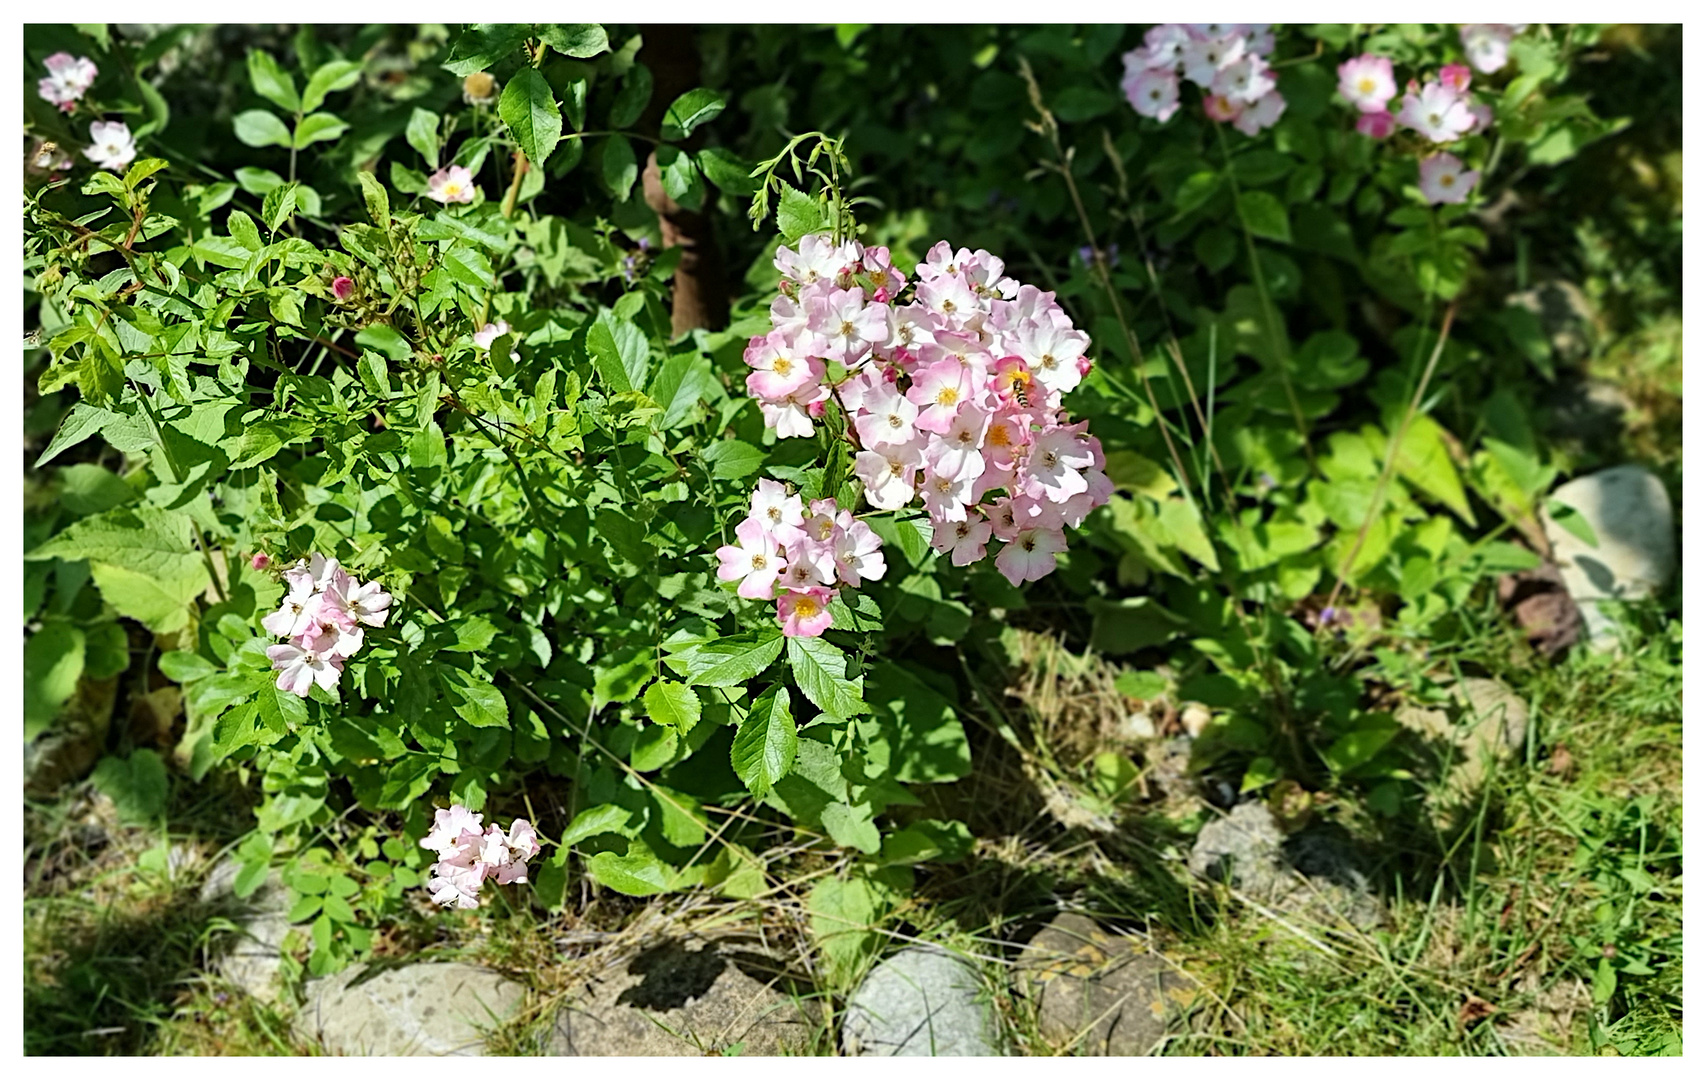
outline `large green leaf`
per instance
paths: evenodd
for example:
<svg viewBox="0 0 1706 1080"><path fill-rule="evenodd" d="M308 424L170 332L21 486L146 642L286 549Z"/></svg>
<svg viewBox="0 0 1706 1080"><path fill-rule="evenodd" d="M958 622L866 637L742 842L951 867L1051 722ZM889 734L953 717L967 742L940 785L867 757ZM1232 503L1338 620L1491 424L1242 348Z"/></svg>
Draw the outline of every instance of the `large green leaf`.
<svg viewBox="0 0 1706 1080"><path fill-rule="evenodd" d="M338 59L322 64L310 77L302 96L301 111L311 113L321 105L328 94L350 88L360 79L361 64L351 61Z"/></svg>
<svg viewBox="0 0 1706 1080"><path fill-rule="evenodd" d="M257 93L288 112L297 112L301 107L301 101L291 76L281 69L276 60L269 53L252 49L248 52L247 65L251 84Z"/></svg>
<svg viewBox="0 0 1706 1080"><path fill-rule="evenodd" d="M633 896L646 896L668 891L672 886L674 872L640 841L632 840L627 855L620 856L608 851L598 853L587 861L586 870L593 879L618 892Z"/></svg>
<svg viewBox="0 0 1706 1080"><path fill-rule="evenodd" d="M787 651L796 684L804 695L826 714L836 719L844 719L868 710L862 698L863 676L848 680L846 673L846 656L838 647L820 637L796 637L787 638Z"/></svg>
<svg viewBox="0 0 1706 1080"><path fill-rule="evenodd" d="M1273 194L1263 191L1242 191L1238 197L1238 210L1240 218L1251 233L1257 237L1286 243L1290 243L1292 236L1287 212L1283 203Z"/></svg>
<svg viewBox="0 0 1706 1080"><path fill-rule="evenodd" d="M505 86L499 102L498 112L526 157L536 165L542 165L554 150L562 131L562 114L543 76L534 68L522 68Z"/></svg>
<svg viewBox="0 0 1706 1080"><path fill-rule="evenodd" d="M291 131L281 119L269 111L257 109L238 114L234 119L234 130L238 140L250 147L263 148L269 146L287 148L291 147Z"/></svg>
<svg viewBox="0 0 1706 1080"><path fill-rule="evenodd" d="M205 563L192 544L192 520L185 514L146 507L122 508L81 520L25 555L28 560L56 557L68 561L87 559L104 599L122 614L137 619L158 633L168 633L188 624L188 603L209 586Z"/></svg>
<svg viewBox="0 0 1706 1080"><path fill-rule="evenodd" d="M708 642L687 653L688 685L718 687L737 685L750 680L766 669L782 652L782 638L779 633L761 637L752 633Z"/></svg>
<svg viewBox="0 0 1706 1080"><path fill-rule="evenodd" d="M85 635L81 629L63 621L50 621L26 640L24 647L23 677L24 705L24 737L28 741L47 728L65 702L72 696L85 667Z"/></svg>
<svg viewBox="0 0 1706 1080"><path fill-rule="evenodd" d="M685 685L667 679L656 682L646 690L643 700L648 714L655 723L674 727L683 736L697 725L702 715L702 705L696 693Z"/></svg>
<svg viewBox="0 0 1706 1080"><path fill-rule="evenodd" d="M737 730L731 749L731 764L736 774L755 795L762 796L792 768L797 749L797 730L789 708L790 696L785 688L776 685L756 700Z"/></svg>

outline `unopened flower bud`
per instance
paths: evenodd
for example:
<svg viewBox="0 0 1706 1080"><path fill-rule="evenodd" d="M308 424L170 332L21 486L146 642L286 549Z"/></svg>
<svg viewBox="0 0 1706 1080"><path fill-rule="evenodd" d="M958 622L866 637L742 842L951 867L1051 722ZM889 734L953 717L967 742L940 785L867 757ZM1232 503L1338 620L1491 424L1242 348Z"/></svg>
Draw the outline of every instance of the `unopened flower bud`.
<svg viewBox="0 0 1706 1080"><path fill-rule="evenodd" d="M338 276L331 282L331 290L335 299L340 302L347 301L353 294L355 287L353 280L346 276Z"/></svg>
<svg viewBox="0 0 1706 1080"><path fill-rule="evenodd" d="M261 570L268 566L270 562L270 558L267 554L258 552L251 557L251 568L255 570Z"/></svg>
<svg viewBox="0 0 1706 1080"><path fill-rule="evenodd" d="M497 82L488 72L476 72L467 76L464 81L464 100L470 104L488 104L497 97Z"/></svg>

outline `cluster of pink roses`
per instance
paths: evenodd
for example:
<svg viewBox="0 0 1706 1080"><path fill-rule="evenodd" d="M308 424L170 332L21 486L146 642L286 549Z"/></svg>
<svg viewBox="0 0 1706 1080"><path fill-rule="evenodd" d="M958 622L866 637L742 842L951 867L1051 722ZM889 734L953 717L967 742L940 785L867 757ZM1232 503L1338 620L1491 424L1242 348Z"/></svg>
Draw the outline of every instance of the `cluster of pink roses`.
<svg viewBox="0 0 1706 1080"><path fill-rule="evenodd" d="M785 636L818 637L829 628L832 618L828 608L841 585L857 588L866 580L880 579L886 571L880 536L830 498L815 500L808 507L774 480L760 480L752 495L749 514L735 529L738 544L721 546L716 553L721 565L717 574L722 581L741 581L736 593L748 599L770 600L779 584L782 591L776 598L778 618Z"/></svg>
<svg viewBox="0 0 1706 1080"><path fill-rule="evenodd" d="M363 626L382 627L393 599L375 582L360 583L341 568L337 561L316 553L282 572L288 590L279 609L262 620L262 625L269 633L290 639L265 650L278 674L276 688L307 698L313 683L329 691L338 683L346 660L360 650L364 636Z"/></svg>
<svg viewBox="0 0 1706 1080"><path fill-rule="evenodd" d="M1398 92L1390 58L1366 53L1339 65L1339 94L1358 110L1357 131L1374 139L1385 139L1400 126L1413 131L1433 144L1446 144L1490 129L1494 118L1492 106L1471 97L1471 68L1463 64L1445 65L1435 78L1422 84L1410 79L1396 116L1389 105ZM1423 158L1419 164L1420 189L1430 204L1463 203L1480 177L1479 171L1467 169L1461 159L1442 150ZM1472 63L1484 73L1500 70L1508 60L1508 43L1525 25L1478 24L1462 27L1462 40Z"/></svg>
<svg viewBox="0 0 1706 1080"><path fill-rule="evenodd" d="M772 332L749 342L747 387L759 400L766 422L780 437L809 436L833 393L845 410L857 450L853 467L871 507L899 511L921 496L933 528L932 545L962 567L985 557L991 537L1004 542L995 566L1016 585L1051 573L1066 545L1063 528L1076 526L1112 493L1099 442L1064 413L1060 399L1090 371L1089 337L1076 329L1053 295L1007 277L1002 259L939 242L916 268L916 283L891 264L888 248L834 242L822 235L804 237L797 251L779 247L775 264L782 274L781 295L771 304ZM829 383L830 362L847 374Z"/></svg>
<svg viewBox="0 0 1706 1080"><path fill-rule="evenodd" d="M1274 49L1274 36L1268 24L1158 24L1145 34L1145 46L1124 54L1125 73L1121 88L1138 114L1166 122L1179 107L1181 77L1205 90L1204 113L1216 122L1229 122L1245 134L1252 136L1278 122L1286 107L1267 59Z"/></svg>
<svg viewBox="0 0 1706 1080"><path fill-rule="evenodd" d="M420 842L421 846L435 852L439 859L430 867L427 885L436 904L465 908L478 907L478 891L489 876L500 884L527 881L527 860L540 851L534 826L524 819L515 819L507 833L495 823L482 831L482 815L470 812L465 806L455 804L436 810L434 827Z"/></svg>
<svg viewBox="0 0 1706 1080"><path fill-rule="evenodd" d="M86 57L73 57L70 53L60 52L46 58L44 62L48 75L38 80L38 93L41 98L55 105L63 112L71 113L75 105L93 85L98 75L98 67Z"/></svg>

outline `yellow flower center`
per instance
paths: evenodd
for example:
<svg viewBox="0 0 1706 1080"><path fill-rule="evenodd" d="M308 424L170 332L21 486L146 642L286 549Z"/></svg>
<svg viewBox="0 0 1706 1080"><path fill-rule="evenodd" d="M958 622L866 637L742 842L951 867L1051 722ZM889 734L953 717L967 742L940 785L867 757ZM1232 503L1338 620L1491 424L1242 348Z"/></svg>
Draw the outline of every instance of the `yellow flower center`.
<svg viewBox="0 0 1706 1080"><path fill-rule="evenodd" d="M801 596L795 600L794 613L798 616L809 618L815 616L821 611L821 607L815 599L809 596Z"/></svg>
<svg viewBox="0 0 1706 1080"><path fill-rule="evenodd" d="M1358 84L1359 91L1364 94L1369 94L1373 93L1375 88L1373 80L1365 76Z"/></svg>
<svg viewBox="0 0 1706 1080"><path fill-rule="evenodd" d="M779 356L773 362L772 369L775 373L782 376L786 376L790 373L792 366L791 361L784 357Z"/></svg>
<svg viewBox="0 0 1706 1080"><path fill-rule="evenodd" d="M944 406L951 406L957 403L959 396L957 389L953 387L944 387L940 389L936 399L938 404Z"/></svg>
<svg viewBox="0 0 1706 1080"><path fill-rule="evenodd" d="M988 441L991 445L1003 447L1011 446L1010 437L1005 425L998 424L991 427L988 433Z"/></svg>
<svg viewBox="0 0 1706 1080"><path fill-rule="evenodd" d="M442 189L442 193L448 197L453 198L460 195L463 189L461 184L452 181L446 183Z"/></svg>
<svg viewBox="0 0 1706 1080"><path fill-rule="evenodd" d="M763 570L767 565L768 561L768 557L762 553L751 556L751 565L754 570Z"/></svg>
<svg viewBox="0 0 1706 1080"><path fill-rule="evenodd" d="M1455 174L1446 173L1439 177L1438 183L1443 187L1449 188L1454 185L1456 178Z"/></svg>

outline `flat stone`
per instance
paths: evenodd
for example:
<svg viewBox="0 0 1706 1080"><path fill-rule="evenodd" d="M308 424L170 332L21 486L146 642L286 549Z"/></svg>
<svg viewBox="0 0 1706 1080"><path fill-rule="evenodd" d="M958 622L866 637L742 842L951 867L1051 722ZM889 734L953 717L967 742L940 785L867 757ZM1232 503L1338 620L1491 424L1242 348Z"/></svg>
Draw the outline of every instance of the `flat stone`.
<svg viewBox="0 0 1706 1080"><path fill-rule="evenodd" d="M1145 938L1107 931L1082 913L1062 913L1025 945L1016 965L1024 991L1036 1006L1039 1032L1055 1051L1093 1056L1129 1056L1150 1054L1167 1032L1167 1023L1193 995L1191 983L1155 952Z"/></svg>
<svg viewBox="0 0 1706 1080"><path fill-rule="evenodd" d="M911 946L877 964L849 999L842 1031L843 1052L849 1056L998 1056L993 1015L977 972L970 964L937 946Z"/></svg>
<svg viewBox="0 0 1706 1080"><path fill-rule="evenodd" d="M813 991L810 985L790 975L777 960L731 936L712 939L690 936L656 943L622 966L589 980L581 993L572 997L559 1014L558 1026L567 1042L563 1052L583 1056L697 1056L735 1051L741 1056L769 1056L803 1051L814 1029L797 1000Z"/></svg>
<svg viewBox="0 0 1706 1080"><path fill-rule="evenodd" d="M237 898L231 888L242 865L233 857L227 857L214 867L200 891L200 901L231 921L236 929L215 939L213 969L231 984L263 1002L272 1003L278 998L277 977L281 962L281 946L292 924L288 920L289 893L276 871L271 871L260 887L247 898Z"/></svg>
<svg viewBox="0 0 1706 1080"><path fill-rule="evenodd" d="M1269 806L1263 802L1244 802L1201 829L1187 864L1199 877L1229 884L1256 902L1330 925L1341 921L1366 929L1383 922L1384 911L1361 873L1347 840L1322 826L1306 830L1288 840Z"/></svg>
<svg viewBox="0 0 1706 1080"><path fill-rule="evenodd" d="M309 981L305 990L306 1001L295 1018L296 1031L305 1041L321 1043L330 1054L376 1056L484 1056L486 1034L517 1013L526 996L525 987L493 971L464 963L422 963L387 969L356 965L334 976Z"/></svg>
<svg viewBox="0 0 1706 1080"><path fill-rule="evenodd" d="M1618 640L1614 621L1598 606L1605 601L1631 601L1648 597L1667 585L1676 571L1677 561L1674 510L1662 480L1646 469L1631 465L1608 469L1578 478L1556 489L1551 498L1572 508L1593 532L1596 543L1589 543L1556 522L1549 509L1542 513L1543 525L1566 588L1580 610L1592 645L1601 649L1614 648Z"/></svg>

